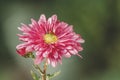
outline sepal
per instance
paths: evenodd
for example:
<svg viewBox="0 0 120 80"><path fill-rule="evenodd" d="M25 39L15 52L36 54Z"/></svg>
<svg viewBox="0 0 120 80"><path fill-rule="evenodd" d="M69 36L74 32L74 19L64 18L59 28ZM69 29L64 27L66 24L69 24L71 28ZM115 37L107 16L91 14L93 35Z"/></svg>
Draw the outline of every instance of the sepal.
<svg viewBox="0 0 120 80"><path fill-rule="evenodd" d="M30 52L26 54L22 57L29 58L34 58L35 57L32 52Z"/></svg>

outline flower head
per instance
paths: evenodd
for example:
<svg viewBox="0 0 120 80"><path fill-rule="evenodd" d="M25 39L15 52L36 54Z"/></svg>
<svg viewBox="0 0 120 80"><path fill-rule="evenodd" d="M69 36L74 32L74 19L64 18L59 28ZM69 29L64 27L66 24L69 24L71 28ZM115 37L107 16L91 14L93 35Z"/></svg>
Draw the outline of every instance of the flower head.
<svg viewBox="0 0 120 80"><path fill-rule="evenodd" d="M82 51L84 49L81 47L81 43L85 42L84 41L79 34L76 34L73 30L73 26L68 24L64 22L61 22L58 20L56 15L54 15L47 20L45 16L46 15L41 15L39 20L37 21L36 21L33 19L31 19L31 21L32 23L28 25L22 24L22 26L18 28L19 30L23 32L23 34L18 34L20 40L24 42L23 43L17 46L17 52L22 56L23 56L30 52L35 52L35 64L37 64L41 63L43 59L47 59L48 64L50 64L54 67L56 66L58 62L62 63L62 57L71 57L71 55L76 55L81 56L78 53L78 51Z"/></svg>

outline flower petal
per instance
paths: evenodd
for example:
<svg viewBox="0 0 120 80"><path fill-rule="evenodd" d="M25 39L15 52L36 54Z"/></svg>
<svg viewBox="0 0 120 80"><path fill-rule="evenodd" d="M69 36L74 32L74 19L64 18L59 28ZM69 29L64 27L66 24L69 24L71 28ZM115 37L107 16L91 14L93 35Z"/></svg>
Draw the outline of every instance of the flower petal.
<svg viewBox="0 0 120 80"><path fill-rule="evenodd" d="M38 64L42 62L43 58L42 56L37 56L35 60L34 61L35 64Z"/></svg>

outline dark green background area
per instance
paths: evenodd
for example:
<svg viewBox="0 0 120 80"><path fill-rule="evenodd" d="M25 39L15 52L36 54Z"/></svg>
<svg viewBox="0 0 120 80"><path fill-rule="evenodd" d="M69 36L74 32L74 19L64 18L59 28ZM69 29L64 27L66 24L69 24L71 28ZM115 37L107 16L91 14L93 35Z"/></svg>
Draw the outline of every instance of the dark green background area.
<svg viewBox="0 0 120 80"><path fill-rule="evenodd" d="M120 27L120 0L0 0L0 80L32 80L29 71L32 67L32 65L31 67L32 61L27 60L19 56L16 52L15 47L20 43L16 34L20 33L17 29L20 25L20 23L31 24L30 19L33 18L38 21L40 14L44 14L48 17L47 18L53 15L53 14L57 14L60 21L64 21L71 25L73 25L76 33L81 34L81 36L85 39L85 43L83 44L84 50L79 53L83 56L83 60L76 56L73 56L69 59L63 59L63 64L59 65L55 68L49 67L48 73L51 72L51 73L57 71L61 70L61 74L57 77L51 80L120 80Z"/></svg>

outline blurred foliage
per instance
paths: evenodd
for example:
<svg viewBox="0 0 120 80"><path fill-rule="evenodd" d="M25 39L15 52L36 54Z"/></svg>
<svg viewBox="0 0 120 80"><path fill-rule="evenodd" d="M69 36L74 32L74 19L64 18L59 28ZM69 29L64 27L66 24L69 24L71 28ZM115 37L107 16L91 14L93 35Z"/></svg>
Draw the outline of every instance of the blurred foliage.
<svg viewBox="0 0 120 80"><path fill-rule="evenodd" d="M85 39L84 50L82 53L83 59L81 60L77 57L71 57L73 58L63 60L63 64L60 68L62 72L60 76L54 79L57 80L109 80L120 80L120 75L119 77L120 71L120 40L120 0L0 0L0 37L1 35L0 41L1 45L0 46L0 80L29 80L33 78L30 77L29 71L30 70L26 68L30 65L26 61L22 61L23 58L18 58L21 56L18 56L15 52L15 46L19 43L18 41L18 37L16 37L17 32L18 33L17 27L20 26L20 23L30 24L30 18L33 18L37 20L42 13L46 14L47 16L48 17L54 14L57 14L59 19L68 23L75 26L74 27L75 31L80 34Z"/></svg>

